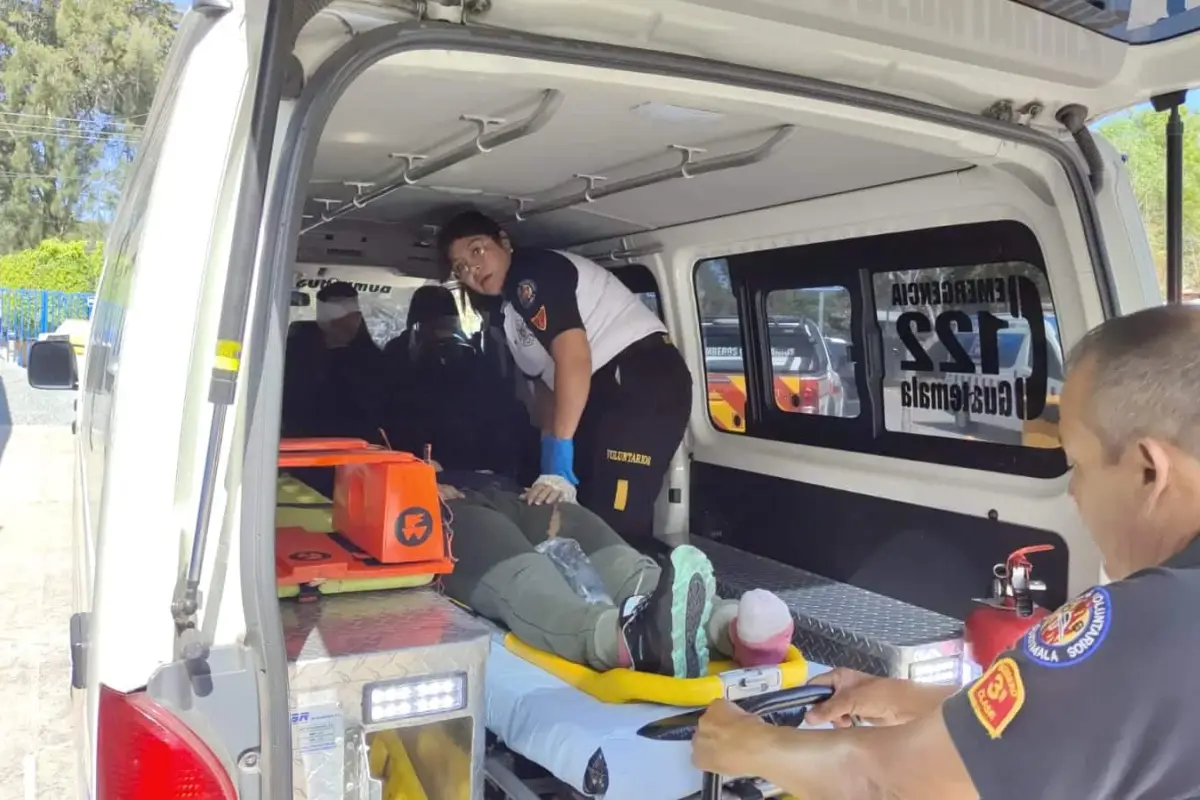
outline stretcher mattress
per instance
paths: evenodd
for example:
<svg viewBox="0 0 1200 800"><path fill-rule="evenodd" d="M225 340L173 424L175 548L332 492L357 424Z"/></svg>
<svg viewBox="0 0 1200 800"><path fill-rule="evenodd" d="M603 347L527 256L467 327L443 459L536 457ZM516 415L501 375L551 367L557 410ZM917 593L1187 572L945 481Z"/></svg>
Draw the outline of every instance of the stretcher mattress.
<svg viewBox="0 0 1200 800"><path fill-rule="evenodd" d="M690 742L654 741L638 736L637 732L644 724L678 714L683 708L644 704L604 704L506 650L498 633L493 639L486 670L487 728L514 752L534 762L582 794L607 800L678 800L701 790L701 773L690 764ZM810 677L830 668L809 662Z"/></svg>

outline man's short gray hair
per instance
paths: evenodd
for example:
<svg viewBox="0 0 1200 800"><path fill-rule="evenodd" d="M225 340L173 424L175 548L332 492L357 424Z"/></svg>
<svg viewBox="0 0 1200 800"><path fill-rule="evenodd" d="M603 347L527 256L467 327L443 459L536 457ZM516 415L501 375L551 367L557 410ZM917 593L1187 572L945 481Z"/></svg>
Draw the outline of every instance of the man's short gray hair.
<svg viewBox="0 0 1200 800"><path fill-rule="evenodd" d="M1108 320L1086 334L1070 353L1068 372L1090 362L1093 367L1087 418L1111 458L1119 458L1130 443L1148 435L1166 442L1200 458L1200 306L1170 304L1149 308Z"/></svg>

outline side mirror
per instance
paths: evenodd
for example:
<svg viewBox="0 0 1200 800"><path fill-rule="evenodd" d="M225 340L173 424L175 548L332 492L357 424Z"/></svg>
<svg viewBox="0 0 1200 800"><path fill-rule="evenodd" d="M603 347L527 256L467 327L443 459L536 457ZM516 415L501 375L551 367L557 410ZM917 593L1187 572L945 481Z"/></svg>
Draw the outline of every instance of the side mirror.
<svg viewBox="0 0 1200 800"><path fill-rule="evenodd" d="M56 390L73 390L78 388L78 375L75 352L69 340L40 340L32 343L27 356L27 378L30 386L37 389Z"/></svg>
<svg viewBox="0 0 1200 800"><path fill-rule="evenodd" d="M291 291L290 307L307 307L312 305L312 298L308 293L297 290Z"/></svg>

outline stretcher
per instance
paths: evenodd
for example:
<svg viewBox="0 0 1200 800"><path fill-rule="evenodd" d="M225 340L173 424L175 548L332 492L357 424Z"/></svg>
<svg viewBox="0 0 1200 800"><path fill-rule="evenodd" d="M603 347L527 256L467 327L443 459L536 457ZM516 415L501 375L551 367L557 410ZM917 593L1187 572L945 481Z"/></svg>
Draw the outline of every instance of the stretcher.
<svg viewBox="0 0 1200 800"><path fill-rule="evenodd" d="M698 712L703 706L686 708L649 702L606 703L518 655L504 645L504 633L495 633L486 669L486 724L501 749L535 763L556 779L584 797L601 797L605 800L681 800L701 793L705 776L691 764L690 727L679 721L681 712ZM741 700L802 689L781 687L780 668L730 671L716 681L720 687L730 686ZM828 667L806 662L807 678L827 671ZM501 766L494 752L489 760L489 772ZM662 676L637 675L651 685ZM780 724L800 719L777 719ZM522 796L508 794L514 800Z"/></svg>
<svg viewBox="0 0 1200 800"><path fill-rule="evenodd" d="M720 778L703 775L690 764L690 737L701 709L721 696L773 715L775 724L800 725L804 708L828 695L827 688L804 686L807 679L825 668L808 662L794 646L781 665L743 670L728 661L712 661L705 676L684 680L623 669L598 672L531 647L496 625L472 614L468 617L481 625L479 642L486 643L480 716L489 735L485 772L488 781L509 800L534 800L541 796L679 800L696 796L718 800ZM307 660L302 653L320 638L314 666L323 681L331 663L346 658L365 664L358 653L400 651L383 640L401 640L408 653L445 645L447 632L465 630L463 609L429 588L414 594L385 592L327 597L320 607L290 613L289 658L299 665ZM287 476L280 477L277 513L277 570L282 594L290 586L349 585L341 590L396 588L388 581L430 579L426 560L407 562L408 575L372 577L370 570L387 566L340 532L348 526L338 507L363 515L367 504L340 492L333 502ZM436 726L370 733L368 768L384 800L468 800L472 760L471 747ZM281 447L280 467L295 463L411 464L371 448L308 441ZM775 787L758 786L756 796L782 797ZM296 557L319 547L324 559ZM344 550L345 558L329 558L336 547ZM373 666L364 680L377 678ZM355 537L370 548L370 538ZM352 586L354 580L376 582Z"/></svg>
<svg viewBox="0 0 1200 800"><path fill-rule="evenodd" d="M567 789L582 797L610 800L680 800L696 797L718 800L716 777L703 774L692 765L690 740L703 706L682 708L646 702L606 703L558 678L516 654L504 644L504 633L494 634L486 671L486 724L491 742L484 769L488 782L509 800L532 800L545 794L563 798ZM451 779L428 775L427 763L463 762L468 756L437 729L429 731L386 732L376 735L370 746L371 771L383 785L382 800L415 800L465 798L465 790ZM767 716L774 724L801 725L806 707L829 696L827 688L801 685L764 694L747 695L736 701L747 709ZM762 782L748 779L741 782L761 793L744 796L786 797L781 791ZM770 686L761 679L769 670L738 670L744 682ZM536 766L533 771L515 765L519 759ZM447 769L446 775L465 774L460 770ZM815 666L814 675L827 670L822 666Z"/></svg>

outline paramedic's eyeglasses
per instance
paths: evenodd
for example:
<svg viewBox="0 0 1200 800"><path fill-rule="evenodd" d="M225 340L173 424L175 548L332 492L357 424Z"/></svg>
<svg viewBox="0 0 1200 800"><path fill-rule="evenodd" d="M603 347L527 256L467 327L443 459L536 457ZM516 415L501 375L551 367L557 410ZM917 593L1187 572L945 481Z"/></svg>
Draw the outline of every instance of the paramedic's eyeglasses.
<svg viewBox="0 0 1200 800"><path fill-rule="evenodd" d="M487 248L485 242L472 242L465 257L456 261L451 265L451 272L456 279L462 280L467 273L476 270L482 263Z"/></svg>

